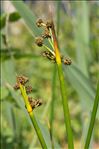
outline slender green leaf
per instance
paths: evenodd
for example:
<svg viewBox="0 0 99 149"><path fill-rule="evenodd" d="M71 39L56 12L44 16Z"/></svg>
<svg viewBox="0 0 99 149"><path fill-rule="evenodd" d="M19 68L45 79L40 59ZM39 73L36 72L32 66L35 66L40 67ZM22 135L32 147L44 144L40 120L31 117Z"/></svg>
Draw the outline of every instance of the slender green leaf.
<svg viewBox="0 0 99 149"><path fill-rule="evenodd" d="M75 38L74 38L76 45L76 53L78 65L81 70L81 72L82 70L84 74L88 76L88 64L89 60L88 58L90 54L89 51L89 9L87 1L78 1L80 2L76 2L74 3L76 7L76 23L74 23L74 27L75 33L74 31Z"/></svg>
<svg viewBox="0 0 99 149"><path fill-rule="evenodd" d="M97 88L96 97L95 98L93 107L91 115L89 127L86 140L84 149L89 149L90 141L91 141L92 133L94 126L95 121L97 112L99 101L99 83L98 81Z"/></svg>
<svg viewBox="0 0 99 149"><path fill-rule="evenodd" d="M89 51L89 46L90 36L89 32L90 33L89 29L90 25L89 18L90 20L89 15L89 5L87 1L77 1L74 3L76 10L75 8L76 15L75 19L76 23L73 23L74 27L74 38L76 45L76 50L75 48L76 53L76 56L79 69L81 70L83 74L89 78L89 72L88 68L91 56L91 51ZM85 94L80 91L78 93L80 99L80 103L82 108L82 112L83 110L81 117L82 115L82 123L83 121L83 113L88 110L86 108L85 110L86 100L88 101L89 100L88 104L90 101L90 99L85 96ZM84 123L81 124L83 124L82 141L83 142L84 138L85 140L87 125L88 127L88 121L86 118ZM84 98L85 100L83 100Z"/></svg>

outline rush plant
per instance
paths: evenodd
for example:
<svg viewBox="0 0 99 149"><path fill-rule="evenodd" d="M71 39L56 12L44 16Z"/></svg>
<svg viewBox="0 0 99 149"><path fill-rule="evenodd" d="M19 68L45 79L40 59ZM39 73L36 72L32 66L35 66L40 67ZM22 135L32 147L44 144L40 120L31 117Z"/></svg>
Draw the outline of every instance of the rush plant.
<svg viewBox="0 0 99 149"><path fill-rule="evenodd" d="M55 29L55 27L52 19L47 21L43 21L42 19L37 20L37 22L36 23L35 18L29 10L23 3L22 1L18 2L19 1L12 1L12 2L15 6L19 12L26 22L28 26L34 33L37 36L39 33L37 26L39 27L43 27L44 32L38 37L36 37L35 42L39 47L43 47L47 49L46 50L42 52L42 56L43 56L48 59L52 62L57 66L58 73L60 85L62 100L64 115L64 117L66 129L68 143L68 147L69 149L73 149L74 147L73 134L72 135L71 121L69 108L68 103L66 88L64 77L63 69L62 68L62 64L65 65L70 65L71 63L71 59L65 58L65 57L61 55L59 45L56 34ZM42 104L42 102L33 100L32 99L28 97L27 89L28 89L25 85L26 82L20 80L20 78L19 76L17 79L17 83L14 88L16 89L20 89L26 108L35 129L38 137L41 144L42 148L47 148L47 145L44 139L44 137L34 115L34 111L33 113L34 108L35 108ZM89 98L94 98L95 93L92 88L89 81L85 75L73 64L73 68L71 65L70 68L72 69L68 69L69 73L71 72L70 78L70 82L75 85L76 84L78 92L79 92L79 87L83 90L82 94L85 90L85 95L89 95ZM88 131L86 139L84 148L87 149L89 148L91 138L97 112L99 101L99 82L97 86L97 91L95 101L94 99L93 109L90 117L91 117ZM26 78L22 77L21 78L23 80ZM54 144L52 147L54 148ZM71 78L75 77L74 78L74 79Z"/></svg>
<svg viewBox="0 0 99 149"><path fill-rule="evenodd" d="M19 89L23 98L25 105L26 108L31 120L34 127L37 135L41 144L42 148L47 149L47 146L45 142L44 138L37 122L35 116L33 112L33 108L34 109L42 104L42 101L40 100L36 100L31 97L30 98L27 94L31 92L32 91L32 87L30 86L26 86L24 85L28 82L26 81L29 81L27 77L23 76L17 76L17 82L14 87L15 90L18 90Z"/></svg>
<svg viewBox="0 0 99 149"><path fill-rule="evenodd" d="M53 63L56 63L58 71L59 79L60 83L60 87L61 91L62 100L64 115L65 124L66 128L68 143L68 148L72 149L74 148L73 139L71 124L70 118L70 114L69 109L67 96L65 83L63 71L62 66L62 61L65 65L69 65L71 64L71 60L67 58L63 58L63 56L61 56L59 49L58 41L56 36L55 29L54 25L53 20L47 21L45 24L42 19L39 19L36 24L37 24L38 27L44 27L44 35L43 33L41 37L36 38L36 43L38 46L42 46L43 45L43 41L46 37L49 41L49 42L51 45L53 49L51 50L47 47L45 46L48 51L46 51L43 53L43 57L44 56L53 61L55 62Z"/></svg>

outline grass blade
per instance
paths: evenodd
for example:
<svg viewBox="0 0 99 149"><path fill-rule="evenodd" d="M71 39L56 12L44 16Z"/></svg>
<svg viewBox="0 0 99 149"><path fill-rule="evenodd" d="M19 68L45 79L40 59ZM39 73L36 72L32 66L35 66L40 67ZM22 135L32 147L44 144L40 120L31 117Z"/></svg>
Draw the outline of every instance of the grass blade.
<svg viewBox="0 0 99 149"><path fill-rule="evenodd" d="M94 125L97 111L99 102L99 83L98 81L97 88L96 97L95 98L92 112L90 122L88 131L86 140L84 149L88 149L89 147L91 138Z"/></svg>
<svg viewBox="0 0 99 149"><path fill-rule="evenodd" d="M87 97L88 95L90 99L93 99L95 95L95 90L92 85L90 81L90 79L87 79L89 78L85 76L83 72L82 73L78 66L74 63L70 66L72 67L68 67L64 66L64 69L65 73L67 76L69 80L74 87L79 93L80 91L80 90L87 95L85 96Z"/></svg>
<svg viewBox="0 0 99 149"><path fill-rule="evenodd" d="M88 68L87 70L88 64L88 56L90 55L89 50L89 18L88 9L89 11L87 1L80 1L75 3L74 3L76 7L76 26L74 26L75 34L74 33L75 37L76 49L76 53L78 65L82 72L87 76L88 76Z"/></svg>

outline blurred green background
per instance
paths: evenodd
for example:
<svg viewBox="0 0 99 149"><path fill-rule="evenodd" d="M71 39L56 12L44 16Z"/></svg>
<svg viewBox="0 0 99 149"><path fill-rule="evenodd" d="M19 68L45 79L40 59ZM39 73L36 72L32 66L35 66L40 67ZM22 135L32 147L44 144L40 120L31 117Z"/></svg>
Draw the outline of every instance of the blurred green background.
<svg viewBox="0 0 99 149"><path fill-rule="evenodd" d="M20 93L13 90L13 87L16 81L16 75L23 75L28 76L33 89L31 96L36 99L41 98L43 101L43 105L35 110L34 109L35 114L38 119L42 124L42 129L46 135L49 131L49 121L51 116L54 115L53 122L53 135L55 139L56 148L67 148L67 142L62 105L61 95L60 90L59 81L56 69L55 64L43 57L41 53L45 50L44 47L40 48L36 46L35 41L35 37L40 34L40 30L35 25L36 19L41 18L45 20L49 20L49 7L51 7L53 11L53 17L58 39L61 52L62 55L72 58L72 66L63 66L66 83L66 89L69 103L71 118L72 127L74 135L75 145L75 149L82 149L82 146L85 139L90 118L93 102L95 97L97 82L99 78L99 9L99 1L31 1L27 0L20 4L16 0L15 3L8 1L2 1L1 13L0 20L1 28L0 26L1 48L1 98L0 102L1 106L1 139L0 143L2 149L27 149L40 148L40 145L36 136L34 129L31 124L30 120L26 112ZM94 129L90 148L97 149L99 148L99 110L98 108L97 116ZM51 111L54 104L54 113Z"/></svg>

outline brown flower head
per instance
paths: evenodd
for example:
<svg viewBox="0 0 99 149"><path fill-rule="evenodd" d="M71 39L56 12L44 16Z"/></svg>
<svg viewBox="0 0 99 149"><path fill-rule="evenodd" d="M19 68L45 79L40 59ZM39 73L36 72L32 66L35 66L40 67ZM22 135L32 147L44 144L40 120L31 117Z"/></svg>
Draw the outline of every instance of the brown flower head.
<svg viewBox="0 0 99 149"><path fill-rule="evenodd" d="M20 88L18 83L16 83L13 88L16 90L18 90Z"/></svg>
<svg viewBox="0 0 99 149"><path fill-rule="evenodd" d="M28 94L32 92L33 90L31 86L26 86L26 93Z"/></svg>
<svg viewBox="0 0 99 149"><path fill-rule="evenodd" d="M33 109L41 105L42 105L42 101L40 99L36 99L36 100L31 97L28 97L29 102L32 108Z"/></svg>
<svg viewBox="0 0 99 149"><path fill-rule="evenodd" d="M35 43L39 46L41 47L43 44L43 38L41 37L36 37Z"/></svg>
<svg viewBox="0 0 99 149"><path fill-rule="evenodd" d="M52 28L52 21L50 20L49 19L46 23L46 27L49 29L50 28Z"/></svg>
<svg viewBox="0 0 99 149"><path fill-rule="evenodd" d="M27 77L23 76L17 76L17 83L22 83L20 84L25 85L29 80Z"/></svg>
<svg viewBox="0 0 99 149"><path fill-rule="evenodd" d="M65 58L64 60L63 58L63 63L66 65L70 65L72 63L71 59L69 59Z"/></svg>
<svg viewBox="0 0 99 149"><path fill-rule="evenodd" d="M56 60L55 56L49 51L44 51L42 54L43 56L49 58L47 59L51 60L55 62Z"/></svg>
<svg viewBox="0 0 99 149"><path fill-rule="evenodd" d="M19 87L19 83L22 83L20 84L25 85L29 80L27 77L23 76L17 76L17 81L13 88L16 90L17 90L21 87Z"/></svg>
<svg viewBox="0 0 99 149"><path fill-rule="evenodd" d="M37 26L40 27L42 26L43 20L42 19L38 19L36 23Z"/></svg>
<svg viewBox="0 0 99 149"><path fill-rule="evenodd" d="M44 34L41 36L44 38L51 38L49 30L46 28L45 29Z"/></svg>

